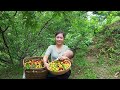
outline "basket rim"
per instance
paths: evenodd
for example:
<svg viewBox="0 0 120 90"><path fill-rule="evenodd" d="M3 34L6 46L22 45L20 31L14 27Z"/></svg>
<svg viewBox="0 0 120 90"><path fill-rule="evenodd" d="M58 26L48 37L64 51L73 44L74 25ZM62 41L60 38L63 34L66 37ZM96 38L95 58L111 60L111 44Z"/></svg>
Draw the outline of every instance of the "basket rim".
<svg viewBox="0 0 120 90"><path fill-rule="evenodd" d="M38 68L32 69L34 68L28 69L24 69L27 70L38 70L45 69L43 66L42 68Z"/></svg>
<svg viewBox="0 0 120 90"><path fill-rule="evenodd" d="M45 70L38 71L34 70L30 71L29 70L25 70L25 73L47 73L48 71L44 69Z"/></svg>
<svg viewBox="0 0 120 90"><path fill-rule="evenodd" d="M40 61L40 58L43 63L43 57L41 56L35 56L31 57L25 57L23 60L23 66L24 70L37 70L44 69L46 67L44 66L40 68L35 69L37 68L28 69L25 69L24 66L25 60L26 60L30 59L28 60L32 59L33 60L38 58Z"/></svg>
<svg viewBox="0 0 120 90"><path fill-rule="evenodd" d="M26 57L22 60L25 61L27 59L31 59L42 58L43 60L43 57L41 56L35 56L31 57Z"/></svg>

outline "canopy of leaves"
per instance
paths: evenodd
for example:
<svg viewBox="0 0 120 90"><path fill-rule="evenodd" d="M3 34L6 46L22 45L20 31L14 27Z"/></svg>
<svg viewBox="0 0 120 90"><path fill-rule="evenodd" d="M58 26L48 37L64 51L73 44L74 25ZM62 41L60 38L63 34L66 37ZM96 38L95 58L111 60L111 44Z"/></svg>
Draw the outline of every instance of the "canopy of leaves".
<svg viewBox="0 0 120 90"><path fill-rule="evenodd" d="M28 56L43 56L48 46L55 43L54 36L56 31L61 30L65 32L66 33L65 44L67 45L76 53L78 49L85 51L89 45L91 45L93 41L93 37L97 35L100 40L101 43L103 43L105 39L109 41L108 38L113 41L112 44L114 43L114 49L111 45L107 50L113 48L116 53L118 54L119 50L118 46L120 46L118 42L119 42L119 25L117 21L117 26L112 24L120 19L119 15L120 13L119 11L91 11L91 14L87 14L89 13L85 11L0 11L0 59L1 63L0 64L5 63L9 64L9 62L13 62L13 64L21 64L23 59L24 58ZM103 37L98 35L97 33L104 33ZM98 45L102 47L104 46Z"/></svg>

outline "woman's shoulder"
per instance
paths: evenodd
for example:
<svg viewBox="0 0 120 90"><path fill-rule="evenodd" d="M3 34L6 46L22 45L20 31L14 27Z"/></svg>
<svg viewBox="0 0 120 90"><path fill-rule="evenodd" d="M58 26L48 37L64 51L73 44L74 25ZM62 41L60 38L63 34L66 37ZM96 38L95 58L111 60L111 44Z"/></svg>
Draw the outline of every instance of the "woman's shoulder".
<svg viewBox="0 0 120 90"><path fill-rule="evenodd" d="M63 45L64 48L70 48L66 45Z"/></svg>
<svg viewBox="0 0 120 90"><path fill-rule="evenodd" d="M63 45L65 47L69 47L67 45Z"/></svg>
<svg viewBox="0 0 120 90"><path fill-rule="evenodd" d="M52 48L56 45L50 45L47 47Z"/></svg>

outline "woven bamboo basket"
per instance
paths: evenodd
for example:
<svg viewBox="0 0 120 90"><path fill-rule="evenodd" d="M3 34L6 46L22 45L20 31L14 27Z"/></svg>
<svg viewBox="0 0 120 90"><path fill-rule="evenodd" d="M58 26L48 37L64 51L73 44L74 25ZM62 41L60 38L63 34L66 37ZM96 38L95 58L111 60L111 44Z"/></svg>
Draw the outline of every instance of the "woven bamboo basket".
<svg viewBox="0 0 120 90"><path fill-rule="evenodd" d="M69 60L66 61L70 64L69 66L70 67L65 70L60 71L56 72L51 70L48 68L49 72L54 75L60 75L64 74L69 71L71 67L71 61ZM51 63L50 61L49 65ZM54 62L53 60L52 62Z"/></svg>
<svg viewBox="0 0 120 90"><path fill-rule="evenodd" d="M26 79L45 79L48 73L48 70L44 67L43 67L39 69L25 69L24 67L25 76ZM33 60L43 60L43 57L28 57L23 59L23 67L24 65L24 64L26 61Z"/></svg>

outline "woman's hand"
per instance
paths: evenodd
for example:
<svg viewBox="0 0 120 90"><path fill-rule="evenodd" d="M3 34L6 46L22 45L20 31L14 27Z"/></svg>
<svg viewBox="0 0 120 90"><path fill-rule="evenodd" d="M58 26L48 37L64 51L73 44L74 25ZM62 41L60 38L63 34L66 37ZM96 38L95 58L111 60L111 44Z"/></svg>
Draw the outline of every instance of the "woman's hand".
<svg viewBox="0 0 120 90"><path fill-rule="evenodd" d="M48 63L44 63L45 68L49 69L47 68L49 68L49 64Z"/></svg>
<svg viewBox="0 0 120 90"><path fill-rule="evenodd" d="M47 67L47 70L49 66L48 61L48 56L45 55L43 58L43 62L46 69Z"/></svg>
<svg viewBox="0 0 120 90"><path fill-rule="evenodd" d="M69 58L65 56L62 56L58 59L61 60L69 59Z"/></svg>

